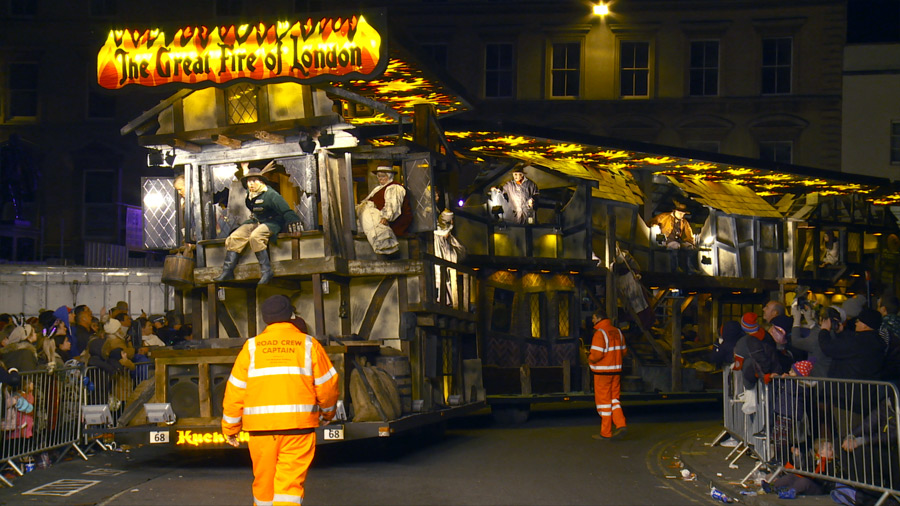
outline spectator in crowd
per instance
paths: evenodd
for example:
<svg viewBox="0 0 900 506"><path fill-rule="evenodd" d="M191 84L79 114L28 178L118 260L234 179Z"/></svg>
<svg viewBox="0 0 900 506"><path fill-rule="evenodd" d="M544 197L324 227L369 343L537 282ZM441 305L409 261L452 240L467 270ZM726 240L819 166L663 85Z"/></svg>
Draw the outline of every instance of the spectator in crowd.
<svg viewBox="0 0 900 506"><path fill-rule="evenodd" d="M5 431L5 436L7 440L21 439L30 439L33 437L34 415L34 382L25 379L20 388L11 385L7 387L6 398L6 413L15 412L15 422L13 423L10 416L6 416L3 427ZM21 448L25 448L22 444Z"/></svg>
<svg viewBox="0 0 900 506"><path fill-rule="evenodd" d="M822 320L815 315L815 311L810 307L801 309L794 305L792 326L793 344L796 349L806 352L808 358L814 364L810 375L814 377L827 377L831 363L831 358L823 352L819 344L819 338L821 330L820 324ZM824 309L824 317L833 322L837 332L842 331L845 319L842 308L838 307L829 307Z"/></svg>
<svg viewBox="0 0 900 506"><path fill-rule="evenodd" d="M12 319L11 315L4 313L0 315L0 333L4 332L7 326L11 323ZM4 334L8 335L9 331Z"/></svg>
<svg viewBox="0 0 900 506"><path fill-rule="evenodd" d="M848 299L841 304L841 306L845 313L846 317L846 321L845 328L850 329L854 329L855 327L856 319L862 310L867 307L867 299L858 295Z"/></svg>
<svg viewBox="0 0 900 506"><path fill-rule="evenodd" d="M104 331L105 337L101 349L101 357L108 363L112 364L117 371L122 369L118 366L124 367L130 370L134 370L135 366L132 360L135 354L135 350L131 344L130 340L126 338L126 330L122 325L120 321L116 319L112 319L104 325Z"/></svg>
<svg viewBox="0 0 900 506"><path fill-rule="evenodd" d="M166 316L162 315L151 316L151 321L153 324L155 334L169 347L177 341L177 337L175 329L170 325Z"/></svg>
<svg viewBox="0 0 900 506"><path fill-rule="evenodd" d="M796 361L801 360L806 358L806 354L801 350L795 351L792 345L792 319L785 314L785 305L776 300L771 300L763 307L763 318L767 325L767 331L773 338L776 342L777 347L780 352L779 355L782 370L789 370L792 364Z"/></svg>
<svg viewBox="0 0 900 506"><path fill-rule="evenodd" d="M882 323L879 331L879 335L885 343L886 349L882 372L882 380L897 382L900 378L900 315L897 314L900 304L897 297L892 294L886 294L879 299L878 304L878 310L882 315Z"/></svg>
<svg viewBox="0 0 900 506"><path fill-rule="evenodd" d="M93 314L90 308L86 305L80 305L75 307L73 312L74 316L74 325L73 332L75 339L71 341L72 347L70 353L74 358L80 355L87 349L88 343L95 332L91 330L91 326Z"/></svg>
<svg viewBox="0 0 900 506"><path fill-rule="evenodd" d="M828 493L833 487L834 483L826 480L815 479L801 475L791 473L789 469L794 469L833 476L835 468L835 450L833 442L826 439L817 439L813 444L811 449L806 449L806 444L791 448L792 462L786 463L787 472L771 483L762 482L762 488L767 493L777 493L779 498L786 499L793 499L800 495L822 495Z"/></svg>
<svg viewBox="0 0 900 506"><path fill-rule="evenodd" d="M744 334L735 345L734 352L734 370L741 370L745 389L749 390L754 388L759 379L765 379L767 375L783 373L776 343L766 331L760 327L757 314L749 311L742 316L741 325Z"/></svg>
<svg viewBox="0 0 900 506"><path fill-rule="evenodd" d="M0 356L7 368L14 368L22 372L38 370L38 355L34 344L36 341L36 335L31 325L27 324L22 324L14 327L7 339L7 344L0 351Z"/></svg>
<svg viewBox="0 0 900 506"><path fill-rule="evenodd" d="M109 315L109 319L116 318L119 314L129 315L129 306L127 302L123 301L118 301L114 307L110 310Z"/></svg>
<svg viewBox="0 0 900 506"><path fill-rule="evenodd" d="M732 320L728 320L720 328L718 341L714 343L710 361L719 369L734 362L734 348L739 339L744 335L740 322Z"/></svg>
<svg viewBox="0 0 900 506"><path fill-rule="evenodd" d="M149 348L162 347L166 346L166 343L161 340L154 332L154 323L148 319L144 319L141 328L141 333L142 345Z"/></svg>
<svg viewBox="0 0 900 506"><path fill-rule="evenodd" d="M827 377L834 378L868 380L875 380L879 377L884 357L884 344L877 332L881 324L881 314L874 310L866 308L859 313L855 326L855 332L845 332L840 335L831 331L835 328L839 329L839 322L827 318L822 320L819 341L822 351L832 360Z"/></svg>

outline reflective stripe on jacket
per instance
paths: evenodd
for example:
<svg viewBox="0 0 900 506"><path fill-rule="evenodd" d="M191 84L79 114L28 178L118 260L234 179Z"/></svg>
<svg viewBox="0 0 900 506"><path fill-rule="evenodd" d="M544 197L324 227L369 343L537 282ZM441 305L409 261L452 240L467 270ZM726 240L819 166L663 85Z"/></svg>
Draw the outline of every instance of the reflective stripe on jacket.
<svg viewBox="0 0 900 506"><path fill-rule="evenodd" d="M222 430L225 435L234 435L241 431L283 430L318 427L320 416L328 421L334 416L336 403L338 399L337 374L323 347L313 337L301 332L289 321L269 324L261 334L245 343L236 360L226 387L223 404Z"/></svg>
<svg viewBox="0 0 900 506"><path fill-rule="evenodd" d="M595 325L596 331L593 336L589 358L590 369L593 373L604 374L613 374L622 372L623 357L626 351L626 346L624 342L624 337L620 330L613 326L609 319L603 319Z"/></svg>

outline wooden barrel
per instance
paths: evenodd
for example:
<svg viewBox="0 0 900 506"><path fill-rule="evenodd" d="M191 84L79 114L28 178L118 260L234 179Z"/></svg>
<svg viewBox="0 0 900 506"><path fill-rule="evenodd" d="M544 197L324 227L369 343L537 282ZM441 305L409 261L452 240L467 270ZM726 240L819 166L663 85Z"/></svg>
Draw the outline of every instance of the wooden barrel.
<svg viewBox="0 0 900 506"><path fill-rule="evenodd" d="M193 285L193 274L195 262L194 258L188 257L181 255L168 255L165 259L161 278L164 283L178 287L189 287Z"/></svg>
<svg viewBox="0 0 900 506"><path fill-rule="evenodd" d="M375 365L385 371L394 381L398 389L404 414L412 411L412 386L410 364L408 357L402 356L380 356L375 359Z"/></svg>

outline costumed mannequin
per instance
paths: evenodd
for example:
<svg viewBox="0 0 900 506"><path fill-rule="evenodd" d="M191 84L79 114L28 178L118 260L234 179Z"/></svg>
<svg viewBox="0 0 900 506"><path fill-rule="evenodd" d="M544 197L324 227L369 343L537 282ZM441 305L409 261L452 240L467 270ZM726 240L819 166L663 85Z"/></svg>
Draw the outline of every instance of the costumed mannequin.
<svg viewBox="0 0 900 506"><path fill-rule="evenodd" d="M258 285L264 285L271 281L273 273L267 247L270 240L276 242L278 233L286 226L288 233L299 235L302 231L299 217L290 207L282 196L267 184L268 180L264 174L275 164L271 161L264 169L252 168L248 169L248 163L243 161L242 166L244 175L240 179L249 192L244 203L251 213L251 217L231 233L225 240L226 254L222 274L214 281L223 281L234 279L234 271L242 251L248 244L257 257L260 266L261 276Z"/></svg>
<svg viewBox="0 0 900 506"><path fill-rule="evenodd" d="M388 166L379 166L372 172L377 176L378 184L356 207L356 212L360 228L366 236L376 254L391 255L399 252L399 244L397 237L405 234L412 221L412 214L406 188L393 180L397 170Z"/></svg>
<svg viewBox="0 0 900 506"><path fill-rule="evenodd" d="M623 300L639 318L644 329L649 331L654 321L654 316L647 299L643 286L639 281L641 277L639 265L634 257L626 250L621 250L617 241L616 246L616 256L611 266L616 275L616 285L619 295Z"/></svg>
<svg viewBox="0 0 900 506"><path fill-rule="evenodd" d="M695 239L689 222L685 217L687 213L687 206L680 202L675 202L673 211L656 215L650 222L651 226L656 225L660 227L660 235L664 237L662 241L666 248L670 251L672 259L672 272L676 272L686 262L686 270L691 273L698 272L694 250L694 243Z"/></svg>
<svg viewBox="0 0 900 506"><path fill-rule="evenodd" d="M516 167L512 172L513 179L504 183L500 189L492 188L492 191L497 191L502 193L505 198L513 208L513 214L512 219L507 218L507 220L513 223L520 224L533 223L535 215L534 204L534 199L539 196L539 190L536 184L525 176L522 168Z"/></svg>
<svg viewBox="0 0 900 506"><path fill-rule="evenodd" d="M452 233L454 216L453 211L445 210L439 215L437 229L433 232L434 240L434 252L436 257L455 263L465 258L466 249ZM436 300L440 302L440 290L446 290L449 295L448 303L456 307L458 300L457 269L440 266L435 266L435 285L439 291L435 294ZM440 272L444 268L444 283L442 286Z"/></svg>

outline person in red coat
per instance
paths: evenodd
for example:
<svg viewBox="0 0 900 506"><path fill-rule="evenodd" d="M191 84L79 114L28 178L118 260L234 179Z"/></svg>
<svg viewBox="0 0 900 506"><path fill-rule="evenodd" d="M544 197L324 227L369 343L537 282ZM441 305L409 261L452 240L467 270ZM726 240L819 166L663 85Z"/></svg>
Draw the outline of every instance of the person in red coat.
<svg viewBox="0 0 900 506"><path fill-rule="evenodd" d="M607 440L620 436L626 429L626 420L619 401L620 391L620 378L626 346L622 332L614 326L603 309L598 309L592 316L595 332L593 336L588 360L594 381L594 392L596 408L601 418L601 433L593 435L593 439ZM613 433L613 424L617 428Z"/></svg>

